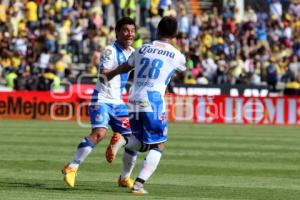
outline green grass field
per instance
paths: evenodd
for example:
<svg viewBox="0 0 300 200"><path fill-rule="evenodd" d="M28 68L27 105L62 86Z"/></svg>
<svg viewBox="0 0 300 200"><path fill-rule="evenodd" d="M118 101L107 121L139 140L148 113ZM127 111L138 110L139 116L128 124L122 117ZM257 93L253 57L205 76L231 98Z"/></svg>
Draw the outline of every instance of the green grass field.
<svg viewBox="0 0 300 200"><path fill-rule="evenodd" d="M157 170L145 187L151 193L143 197L134 196L125 189L116 187L116 179L118 178L121 164L120 157L111 165L107 164L104 157L105 148L108 143L111 134L107 135L105 141L96 147L85 163L81 165L77 179L76 187L72 189L67 188L62 180L61 169L66 162L70 161L79 141L89 132L89 128L81 128L74 122L59 122L20 120L16 121L10 120L0 120L0 200L7 200L14 199L27 200L60 199L64 200L73 199L96 200L108 199L112 200L121 199L200 199L211 200L222 199L289 200L300 200L300 127L293 126L287 127L263 126L197 125L181 123L169 124L169 140L163 157ZM138 171L143 157L141 153L134 172L135 176Z"/></svg>

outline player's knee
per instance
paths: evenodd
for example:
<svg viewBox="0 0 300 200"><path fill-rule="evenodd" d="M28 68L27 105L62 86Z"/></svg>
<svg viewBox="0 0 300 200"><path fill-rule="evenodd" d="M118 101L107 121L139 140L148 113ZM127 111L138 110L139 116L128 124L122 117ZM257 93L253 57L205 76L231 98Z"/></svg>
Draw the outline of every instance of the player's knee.
<svg viewBox="0 0 300 200"><path fill-rule="evenodd" d="M144 143L141 148L140 151L141 152L145 152L151 150L156 150L162 153L165 147L165 144L164 143L152 144L146 144Z"/></svg>
<svg viewBox="0 0 300 200"><path fill-rule="evenodd" d="M106 129L104 128L96 128L92 130L92 132L89 137L92 142L96 144L100 142L105 137L106 133Z"/></svg>
<svg viewBox="0 0 300 200"><path fill-rule="evenodd" d="M149 144L141 143L141 147L139 151L141 152L145 152L149 150L150 149L150 145Z"/></svg>
<svg viewBox="0 0 300 200"><path fill-rule="evenodd" d="M162 153L164 151L165 145L164 143L157 143L159 144L154 144L150 145L150 150L154 150L158 151Z"/></svg>
<svg viewBox="0 0 300 200"><path fill-rule="evenodd" d="M127 135L122 135L126 142L126 144L127 144L131 135L132 134L125 134Z"/></svg>
<svg viewBox="0 0 300 200"><path fill-rule="evenodd" d="M132 150L127 148L125 148L125 152L132 156L136 156L137 155L137 151Z"/></svg>
<svg viewBox="0 0 300 200"><path fill-rule="evenodd" d="M124 137L126 141L126 143L125 147L131 150L136 151L140 151L142 144L142 142L137 139L133 134L129 134L131 135L126 135L128 136Z"/></svg>

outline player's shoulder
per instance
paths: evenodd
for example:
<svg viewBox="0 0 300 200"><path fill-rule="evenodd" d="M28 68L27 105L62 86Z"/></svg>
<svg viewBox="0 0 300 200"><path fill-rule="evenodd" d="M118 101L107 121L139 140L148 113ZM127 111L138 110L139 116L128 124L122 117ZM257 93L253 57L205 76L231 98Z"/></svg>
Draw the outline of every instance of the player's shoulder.
<svg viewBox="0 0 300 200"><path fill-rule="evenodd" d="M170 43L168 49L169 47L170 51L174 52L176 56L174 57L179 58L181 58L179 59L184 58L185 58L184 54L178 49L174 46L171 44Z"/></svg>
<svg viewBox="0 0 300 200"><path fill-rule="evenodd" d="M103 53L111 54L114 53L115 49L114 44L109 44L111 45L107 45L103 50Z"/></svg>
<svg viewBox="0 0 300 200"><path fill-rule="evenodd" d="M102 55L101 54L102 58L112 58L110 57L114 56L115 52L115 49L112 43L111 45L107 45L104 49L103 48Z"/></svg>

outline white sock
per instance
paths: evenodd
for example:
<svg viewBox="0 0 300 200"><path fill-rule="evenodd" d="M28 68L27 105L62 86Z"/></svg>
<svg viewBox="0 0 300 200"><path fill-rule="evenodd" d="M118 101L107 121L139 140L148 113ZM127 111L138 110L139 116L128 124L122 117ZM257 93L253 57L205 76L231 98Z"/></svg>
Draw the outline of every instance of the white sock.
<svg viewBox="0 0 300 200"><path fill-rule="evenodd" d="M121 174L121 178L122 180L130 176L135 165L137 158L137 152L128 150L129 149L124 149L122 168Z"/></svg>
<svg viewBox="0 0 300 200"><path fill-rule="evenodd" d="M142 167L139 173L138 178L143 179L141 180L147 181L154 172L156 169L160 161L162 154L161 152L157 150L151 149L143 162Z"/></svg>
<svg viewBox="0 0 300 200"><path fill-rule="evenodd" d="M91 142L88 138L84 138L79 145L78 144L77 150L73 158L73 161L68 165L72 168L78 169L79 165L80 164L86 159L91 152L95 144Z"/></svg>

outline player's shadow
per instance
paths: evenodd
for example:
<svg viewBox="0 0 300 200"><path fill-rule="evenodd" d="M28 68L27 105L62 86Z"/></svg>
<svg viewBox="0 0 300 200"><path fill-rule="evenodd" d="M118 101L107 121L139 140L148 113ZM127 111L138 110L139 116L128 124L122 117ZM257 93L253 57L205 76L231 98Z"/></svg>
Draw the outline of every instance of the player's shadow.
<svg viewBox="0 0 300 200"><path fill-rule="evenodd" d="M15 190L19 188L22 189L22 188L26 188L36 190L40 190L59 191L80 191L95 192L108 193L117 192L121 192L114 189L107 189L107 187L100 187L98 186L94 188L87 188L87 186L83 185L79 185L75 188L68 188L65 186L58 187L57 185L61 185L56 183L50 184L34 183L22 182L18 182L0 181L0 187L3 188L12 188Z"/></svg>

